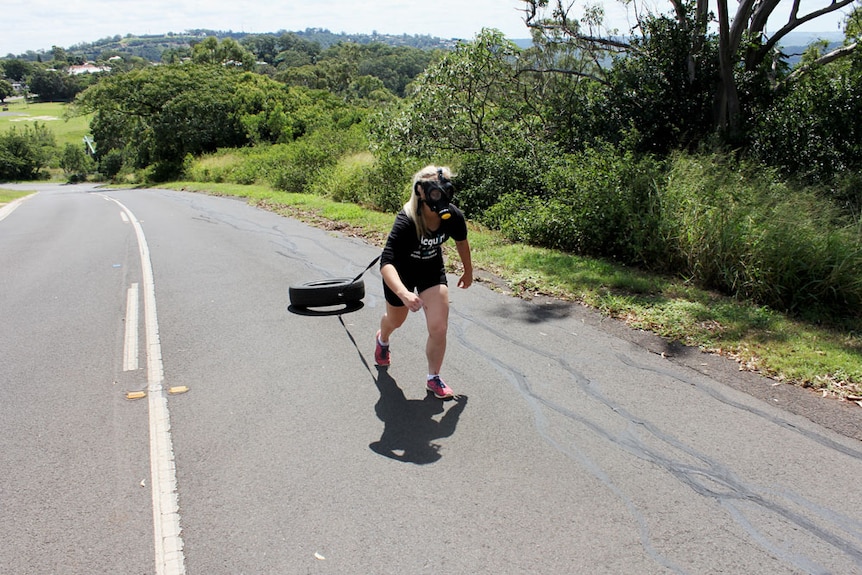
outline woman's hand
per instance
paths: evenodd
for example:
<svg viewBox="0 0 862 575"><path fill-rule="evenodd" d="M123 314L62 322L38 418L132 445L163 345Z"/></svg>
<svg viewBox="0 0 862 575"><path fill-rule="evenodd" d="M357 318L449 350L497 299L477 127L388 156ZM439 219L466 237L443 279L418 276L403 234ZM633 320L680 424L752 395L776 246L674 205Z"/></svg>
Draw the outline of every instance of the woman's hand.
<svg viewBox="0 0 862 575"><path fill-rule="evenodd" d="M458 282L458 287L464 289L468 288L473 282L473 271L470 244L467 239L460 241L456 241L456 247L463 266L464 271Z"/></svg>
<svg viewBox="0 0 862 575"><path fill-rule="evenodd" d="M412 312L416 312L423 308L424 304L423 300L416 294L412 292L408 292L400 297L404 303L406 307Z"/></svg>

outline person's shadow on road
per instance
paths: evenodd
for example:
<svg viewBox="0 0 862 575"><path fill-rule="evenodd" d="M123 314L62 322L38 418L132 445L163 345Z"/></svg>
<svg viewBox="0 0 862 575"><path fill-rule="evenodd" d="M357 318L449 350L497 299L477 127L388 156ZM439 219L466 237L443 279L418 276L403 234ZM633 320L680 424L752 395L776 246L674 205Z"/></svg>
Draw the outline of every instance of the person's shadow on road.
<svg viewBox="0 0 862 575"><path fill-rule="evenodd" d="M380 398L375 406L375 411L379 419L384 422L384 430L380 440L369 444L370 449L383 456L400 461L417 464L427 464L435 462L441 458L440 447L434 440L450 436L454 433L459 418L467 403L467 396L456 396L455 403L446 411L443 402L427 392L425 399L408 400L393 378L389 375L386 367L378 367L378 376L375 381L380 393ZM446 412L438 421L433 416Z"/></svg>

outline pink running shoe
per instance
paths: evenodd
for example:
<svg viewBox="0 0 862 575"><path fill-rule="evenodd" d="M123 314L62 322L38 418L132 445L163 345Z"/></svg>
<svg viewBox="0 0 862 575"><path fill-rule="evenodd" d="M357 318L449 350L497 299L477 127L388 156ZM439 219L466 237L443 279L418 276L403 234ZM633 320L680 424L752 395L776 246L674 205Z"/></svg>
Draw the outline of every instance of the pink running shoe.
<svg viewBox="0 0 862 575"><path fill-rule="evenodd" d="M376 365L381 366L390 366L390 358L389 345L381 345L379 338L380 332L378 331L375 337L375 349L374 356Z"/></svg>
<svg viewBox="0 0 862 575"><path fill-rule="evenodd" d="M454 393L453 392L440 377L439 375L436 375L427 380L427 389L440 399L450 399L454 397Z"/></svg>

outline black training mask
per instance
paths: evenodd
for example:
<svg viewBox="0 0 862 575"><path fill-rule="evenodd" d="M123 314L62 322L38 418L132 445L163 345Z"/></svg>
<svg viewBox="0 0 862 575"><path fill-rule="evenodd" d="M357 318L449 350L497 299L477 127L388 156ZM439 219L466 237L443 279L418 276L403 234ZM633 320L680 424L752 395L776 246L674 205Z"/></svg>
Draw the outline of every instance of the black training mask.
<svg viewBox="0 0 862 575"><path fill-rule="evenodd" d="M442 169L437 169L437 181L430 180L421 182L422 186L425 191L425 199L423 200L429 207L433 211L439 215L441 219L445 220L451 217L450 205L450 201L454 192L454 187L449 179L444 176ZM417 187L414 191L421 198Z"/></svg>

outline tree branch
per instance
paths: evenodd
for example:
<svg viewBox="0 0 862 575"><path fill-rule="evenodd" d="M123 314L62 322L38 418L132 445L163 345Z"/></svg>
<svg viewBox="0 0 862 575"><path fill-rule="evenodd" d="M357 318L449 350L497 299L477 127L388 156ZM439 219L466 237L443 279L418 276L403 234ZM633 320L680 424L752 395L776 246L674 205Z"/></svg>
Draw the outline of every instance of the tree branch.
<svg viewBox="0 0 862 575"><path fill-rule="evenodd" d="M554 11L554 20L550 21L538 19L539 13L538 0L524 0L526 5L525 12L525 23L528 28L538 30L543 32L547 31L551 32L555 31L585 44L590 44L611 51L632 51L632 46L627 42L608 37L608 38L581 33L579 23L569 19L568 14L575 2L571 2L565 7L562 0L557 0L556 7Z"/></svg>
<svg viewBox="0 0 862 575"><path fill-rule="evenodd" d="M532 68L525 68L518 71L518 74L529 72L540 74L551 73L580 77L592 80L606 86L610 86L610 83L606 80L598 76L588 73L575 70L552 68L544 68L540 69Z"/></svg>
<svg viewBox="0 0 862 575"><path fill-rule="evenodd" d="M729 25L728 42L729 52L733 54L737 53L742 39L743 34L746 30L752 13L757 6L756 0L741 0L739 4L733 20ZM718 0L725 3L725 9L727 0Z"/></svg>
<svg viewBox="0 0 862 575"><path fill-rule="evenodd" d="M858 41L851 44L837 49L822 56L813 62L804 65L796 68L792 73L787 76L782 84L788 83L801 77L816 67L822 66L841 58L847 56L860 47Z"/></svg>
<svg viewBox="0 0 862 575"><path fill-rule="evenodd" d="M681 0L670 0L673 7L676 15L677 21L680 25L685 25L686 20L685 15L685 6Z"/></svg>
<svg viewBox="0 0 862 575"><path fill-rule="evenodd" d="M800 18L798 16L799 0L795 0L793 9L786 24L774 34L768 40L758 52L764 54L772 50L775 45L785 36L801 25L816 18L843 8L854 3L857 0L831 0L829 5L808 14Z"/></svg>
<svg viewBox="0 0 862 575"><path fill-rule="evenodd" d="M780 0L766 0L756 6L752 15L748 29L749 33L754 37L762 34L770 16L778 5ZM798 9L798 1L794 9Z"/></svg>

